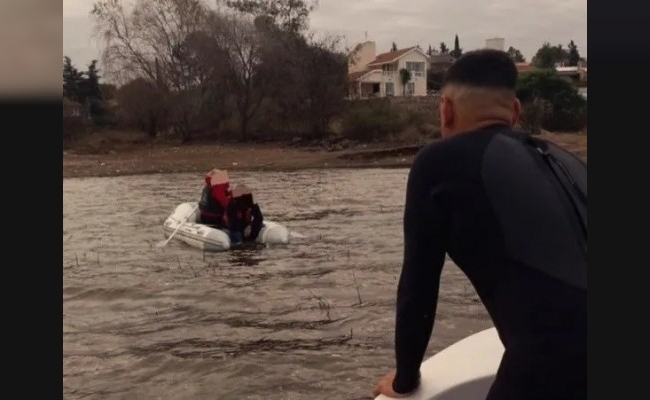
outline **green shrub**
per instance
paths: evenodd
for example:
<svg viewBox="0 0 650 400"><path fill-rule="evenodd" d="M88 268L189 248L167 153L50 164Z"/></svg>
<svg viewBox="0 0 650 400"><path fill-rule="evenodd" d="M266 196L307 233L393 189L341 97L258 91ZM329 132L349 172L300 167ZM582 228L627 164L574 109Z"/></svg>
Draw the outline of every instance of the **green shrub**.
<svg viewBox="0 0 650 400"><path fill-rule="evenodd" d="M587 122L587 103L573 83L557 74L554 70L544 69L520 74L517 89L517 95L523 105L522 126L529 129L540 126L545 129L553 131L572 131L584 129Z"/></svg>
<svg viewBox="0 0 650 400"><path fill-rule="evenodd" d="M417 130L421 136L432 138L436 138L440 136L439 121L438 113L433 111L406 110L406 119L408 126Z"/></svg>
<svg viewBox="0 0 650 400"><path fill-rule="evenodd" d="M377 140L383 139L392 134L398 133L404 129L409 123L408 118L408 114L404 111L396 107L391 107L390 102L382 101L367 100L357 105L347 112L342 119L342 131L343 135L350 139L362 141Z"/></svg>
<svg viewBox="0 0 650 400"><path fill-rule="evenodd" d="M87 121L83 118L79 117L67 116L63 116L62 120L63 130L63 141L65 145L66 145L84 135L89 131L89 125Z"/></svg>

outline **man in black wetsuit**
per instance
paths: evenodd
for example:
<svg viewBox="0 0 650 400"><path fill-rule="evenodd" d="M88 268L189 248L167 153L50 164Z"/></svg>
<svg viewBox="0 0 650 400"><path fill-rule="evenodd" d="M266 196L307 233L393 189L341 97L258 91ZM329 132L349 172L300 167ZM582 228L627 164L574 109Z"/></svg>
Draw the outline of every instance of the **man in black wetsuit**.
<svg viewBox="0 0 650 400"><path fill-rule="evenodd" d="M491 317L506 351L488 396L488 400L505 399L587 399L587 165L573 155L552 144L512 130L522 109L515 95L517 69L506 53L493 50L478 50L464 55L449 69L443 85L440 106L442 140L429 145L418 154L409 174L404 215L404 261L398 287L395 336L396 370L379 381L373 393L397 398L405 397L419 387L419 369L431 335L436 311L441 271L447 254L469 278Z"/></svg>

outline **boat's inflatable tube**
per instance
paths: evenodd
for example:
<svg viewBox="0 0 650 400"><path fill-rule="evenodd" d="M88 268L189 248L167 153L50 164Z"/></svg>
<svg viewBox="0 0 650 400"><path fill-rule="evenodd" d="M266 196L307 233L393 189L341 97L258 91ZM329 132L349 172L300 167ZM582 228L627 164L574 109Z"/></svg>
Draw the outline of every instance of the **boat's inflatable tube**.
<svg viewBox="0 0 650 400"><path fill-rule="evenodd" d="M178 205L169 217L164 221L163 229L165 237L169 237L181 224L183 224L174 237L182 241L191 246L208 251L224 251L230 249L230 240L228 232L205 225L196 222L198 218L199 213L196 202L189 202ZM290 234L288 229L284 226L275 222L265 220L262 228L256 242L264 244L284 244L288 243Z"/></svg>

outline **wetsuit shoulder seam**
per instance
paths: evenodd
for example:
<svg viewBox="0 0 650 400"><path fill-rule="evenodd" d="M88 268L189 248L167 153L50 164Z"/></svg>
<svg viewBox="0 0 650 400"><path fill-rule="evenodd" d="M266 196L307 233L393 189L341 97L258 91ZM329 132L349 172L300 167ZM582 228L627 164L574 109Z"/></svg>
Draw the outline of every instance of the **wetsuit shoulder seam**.
<svg viewBox="0 0 650 400"><path fill-rule="evenodd" d="M496 227L495 231L497 231L501 239L505 238L504 237L504 229L501 221L499 220L497 211L495 207L493 199L488 195L488 190L487 190L484 176L485 160L487 150L492 143L499 134L494 134L483 149L480 160L480 166L478 175L480 193L486 199L487 199L489 210L491 214L492 220L495 223ZM506 249L504 240L498 240L502 244L503 248L501 249L504 254Z"/></svg>

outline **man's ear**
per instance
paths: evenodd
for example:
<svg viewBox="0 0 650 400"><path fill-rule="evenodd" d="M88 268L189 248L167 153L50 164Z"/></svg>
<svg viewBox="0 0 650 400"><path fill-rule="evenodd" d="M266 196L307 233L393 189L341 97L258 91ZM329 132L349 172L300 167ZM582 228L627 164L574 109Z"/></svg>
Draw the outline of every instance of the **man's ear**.
<svg viewBox="0 0 650 400"><path fill-rule="evenodd" d="M515 98L515 101L513 105L513 111L511 123L512 126L516 125L519 120L521 113L522 106L520 100L517 98Z"/></svg>
<svg viewBox="0 0 650 400"><path fill-rule="evenodd" d="M440 101L440 121L441 127L445 127L448 128L452 126L454 122L454 104L449 97L442 95Z"/></svg>

